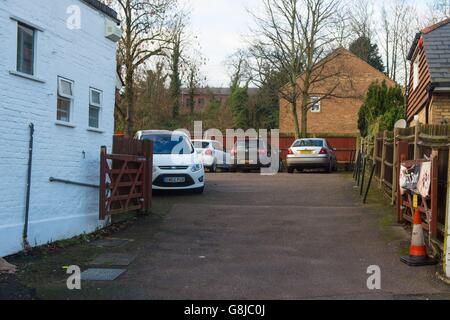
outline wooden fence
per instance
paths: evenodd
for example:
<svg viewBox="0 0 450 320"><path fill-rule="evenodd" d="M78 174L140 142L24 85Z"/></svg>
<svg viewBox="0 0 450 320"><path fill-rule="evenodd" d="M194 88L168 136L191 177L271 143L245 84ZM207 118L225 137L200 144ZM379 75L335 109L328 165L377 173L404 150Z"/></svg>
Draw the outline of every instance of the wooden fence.
<svg viewBox="0 0 450 320"><path fill-rule="evenodd" d="M378 188L390 199L392 204L397 204L397 211L399 222L411 222L410 212L405 204L400 202L398 193L400 162L405 161L431 160L434 169L432 174L434 178L430 199L423 199L428 203L424 203L424 228L430 231L430 240L443 252L446 231L447 194L450 134L450 126L444 125L429 125L417 124L416 126L403 129L397 129L393 132L386 131L374 137L362 139L359 148L358 157L363 158L376 165L374 177Z"/></svg>
<svg viewBox="0 0 450 320"><path fill-rule="evenodd" d="M149 212L151 207L152 189L153 145L151 141L140 141L119 136L115 136L113 142L113 152L109 155L106 147L102 147L100 159L100 219L103 220L107 217L112 215L134 211Z"/></svg>

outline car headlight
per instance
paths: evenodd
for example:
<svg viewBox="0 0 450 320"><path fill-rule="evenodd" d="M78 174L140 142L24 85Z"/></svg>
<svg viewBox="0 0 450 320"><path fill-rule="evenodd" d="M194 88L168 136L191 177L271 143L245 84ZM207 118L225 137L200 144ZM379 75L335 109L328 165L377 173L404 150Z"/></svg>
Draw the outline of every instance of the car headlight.
<svg viewBox="0 0 450 320"><path fill-rule="evenodd" d="M191 171L193 172L197 172L203 169L203 165L201 164L195 164L194 166L193 164Z"/></svg>

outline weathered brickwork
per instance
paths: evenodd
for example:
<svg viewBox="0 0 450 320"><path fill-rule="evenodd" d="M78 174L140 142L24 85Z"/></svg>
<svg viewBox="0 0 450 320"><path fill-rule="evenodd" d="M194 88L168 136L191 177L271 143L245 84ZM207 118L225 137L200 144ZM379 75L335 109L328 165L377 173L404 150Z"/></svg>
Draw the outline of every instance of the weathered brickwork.
<svg viewBox="0 0 450 320"><path fill-rule="evenodd" d="M111 146L114 122L113 115L116 79L115 70L116 66L115 55L116 44L105 38L105 16L80 0L0 0L0 191L0 257L21 250L25 210L29 131L29 123L35 123L34 159L32 169L29 238L30 245L37 245L95 230L101 225L98 219L98 190L49 182L50 177L95 184L99 184L99 150L102 145ZM38 28L36 39L36 68L35 79L29 79L13 74L16 69L17 43L17 19ZM58 75L74 81L73 127L56 125L57 81ZM100 132L88 131L89 93L90 86L103 91L103 105L100 122ZM81 29L69 29L65 22L73 12L67 9L74 4L80 9Z"/></svg>
<svg viewBox="0 0 450 320"><path fill-rule="evenodd" d="M326 64L322 73L335 75L317 83L311 90L313 96L321 96L321 94L332 92L332 95L321 101L321 113L308 112L308 133L312 134L355 135L359 134L357 122L359 109L362 105L369 86L374 82L386 80L389 85L394 86L394 82L359 58L344 49L340 49L335 57ZM294 125L294 119L290 109L290 105L286 100L280 99L280 131L287 134L295 132ZM298 107L299 124L301 124L301 114L300 107ZM301 102L299 98L298 105L300 106Z"/></svg>
<svg viewBox="0 0 450 320"><path fill-rule="evenodd" d="M437 124L450 123L450 93L443 94L435 93L433 96L430 109L430 118L429 120L431 124Z"/></svg>

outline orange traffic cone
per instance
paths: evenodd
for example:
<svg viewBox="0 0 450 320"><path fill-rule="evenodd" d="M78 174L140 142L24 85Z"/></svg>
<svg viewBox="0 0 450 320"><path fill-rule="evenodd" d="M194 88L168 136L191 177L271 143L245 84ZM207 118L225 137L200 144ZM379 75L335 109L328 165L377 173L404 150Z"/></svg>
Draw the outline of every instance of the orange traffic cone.
<svg viewBox="0 0 450 320"><path fill-rule="evenodd" d="M412 238L409 256L401 257L401 261L410 266L424 266L433 265L437 263L434 259L429 258L425 244L421 217L420 210L416 209L414 214Z"/></svg>

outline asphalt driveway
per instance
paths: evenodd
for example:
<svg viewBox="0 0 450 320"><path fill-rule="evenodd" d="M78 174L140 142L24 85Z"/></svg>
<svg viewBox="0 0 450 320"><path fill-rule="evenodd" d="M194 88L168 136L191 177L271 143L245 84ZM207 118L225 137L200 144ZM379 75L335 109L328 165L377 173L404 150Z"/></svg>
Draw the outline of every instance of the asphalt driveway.
<svg viewBox="0 0 450 320"><path fill-rule="evenodd" d="M66 291L63 277L36 284L39 298L128 299L349 299L448 298L448 287L435 279L436 267L413 269L399 263L399 253L407 247L408 235L401 227L386 225L386 209L378 206L362 206L349 175L316 173L291 175L283 174L271 177L254 174L234 174L220 173L208 175L206 193L201 196L189 194L159 195L154 200L154 214L119 233L114 237L134 240L122 247L107 249L111 252L134 253L137 257L124 274L115 282L83 282L83 290L75 292ZM367 268L372 265L380 266L382 274L382 289L373 291L367 288Z"/></svg>

